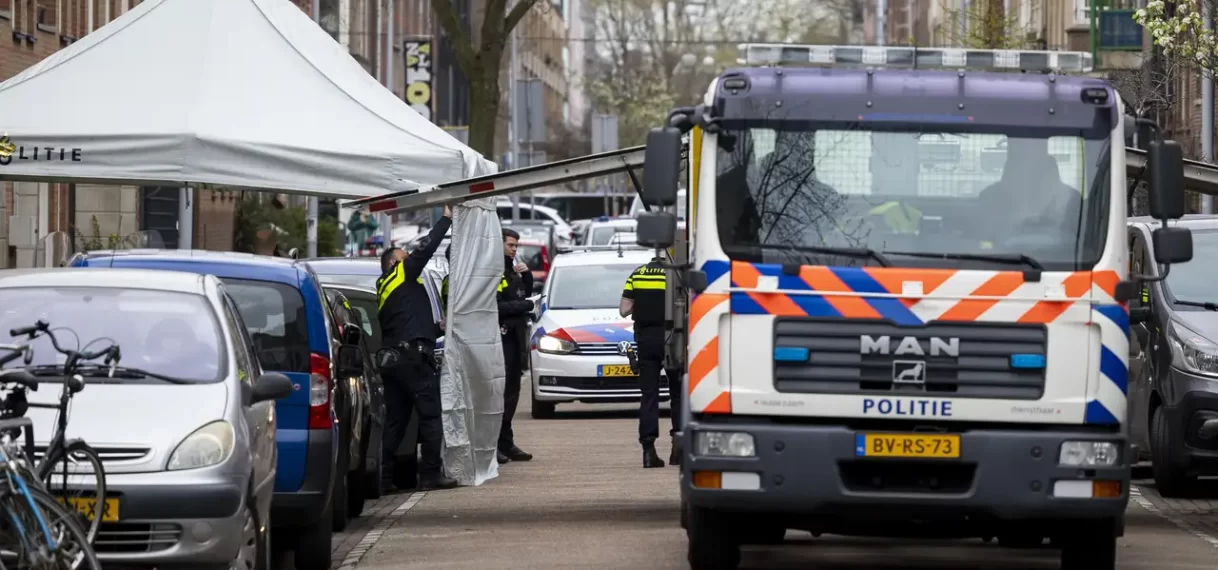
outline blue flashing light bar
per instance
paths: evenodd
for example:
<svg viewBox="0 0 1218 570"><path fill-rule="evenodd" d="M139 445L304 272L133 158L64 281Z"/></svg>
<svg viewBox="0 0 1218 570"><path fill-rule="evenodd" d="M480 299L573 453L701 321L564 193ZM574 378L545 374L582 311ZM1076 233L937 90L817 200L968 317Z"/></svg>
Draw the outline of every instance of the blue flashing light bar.
<svg viewBox="0 0 1218 570"><path fill-rule="evenodd" d="M1003 50L952 48L929 48L870 46L837 46L747 43L738 45L738 63L742 65L763 66L879 67L913 69L968 69L998 71L1051 72L1070 74L1086 74L1093 70L1092 54L1085 52L1022 50Z"/></svg>

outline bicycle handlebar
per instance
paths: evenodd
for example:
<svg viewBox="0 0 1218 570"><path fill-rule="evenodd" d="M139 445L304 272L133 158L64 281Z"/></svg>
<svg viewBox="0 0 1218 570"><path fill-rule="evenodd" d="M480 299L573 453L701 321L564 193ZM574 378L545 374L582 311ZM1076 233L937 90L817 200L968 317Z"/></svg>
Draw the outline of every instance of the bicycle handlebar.
<svg viewBox="0 0 1218 570"><path fill-rule="evenodd" d="M38 379L24 369L14 369L0 373L0 384L10 383L20 385L32 391L37 391L38 387Z"/></svg>
<svg viewBox="0 0 1218 570"><path fill-rule="evenodd" d="M96 359L102 356L107 356L107 363L116 362L121 358L118 345L113 344L98 351L83 352L65 349L60 346L56 337L48 322L40 319L34 325L10 329L10 334L15 337L20 336L27 336L32 339L37 337L40 332L49 338L53 348L58 352L68 357L69 366L74 366L75 362L82 360L86 361ZM8 362L16 357L11 357L7 360L3 360L4 357L0 357L0 365Z"/></svg>

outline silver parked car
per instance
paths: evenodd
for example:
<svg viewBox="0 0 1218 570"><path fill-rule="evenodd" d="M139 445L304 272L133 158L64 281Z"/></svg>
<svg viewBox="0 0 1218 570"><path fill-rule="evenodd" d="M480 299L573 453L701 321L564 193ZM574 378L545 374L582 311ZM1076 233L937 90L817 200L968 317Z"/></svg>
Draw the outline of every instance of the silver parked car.
<svg viewBox="0 0 1218 570"><path fill-rule="evenodd" d="M112 341L121 347L121 363L112 375L107 366L82 374L87 387L74 398L66 437L84 439L101 457L106 473L107 498L96 549L102 562L108 566L251 568L269 566L269 516L276 466L276 424L273 401L291 394L293 384L282 374L262 372L238 310L216 277L183 272L94 268L0 271L0 332L46 320L62 342ZM44 446L54 427L54 410L31 409L36 439ZM58 364L58 356L44 336L34 340L34 366ZM51 388L29 393L30 401L52 403L60 391ZM33 370L41 383L63 382L45 368Z"/></svg>

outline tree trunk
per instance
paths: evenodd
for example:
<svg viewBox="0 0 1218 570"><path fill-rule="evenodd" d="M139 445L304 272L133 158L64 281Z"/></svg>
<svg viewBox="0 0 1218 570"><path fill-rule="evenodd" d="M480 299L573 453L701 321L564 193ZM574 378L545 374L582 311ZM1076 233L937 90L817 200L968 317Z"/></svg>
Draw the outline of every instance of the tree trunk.
<svg viewBox="0 0 1218 570"><path fill-rule="evenodd" d="M470 75L470 105L471 109L469 133L469 146L489 160L498 162L495 153L495 144L500 103L499 74L499 61L481 60L478 72Z"/></svg>

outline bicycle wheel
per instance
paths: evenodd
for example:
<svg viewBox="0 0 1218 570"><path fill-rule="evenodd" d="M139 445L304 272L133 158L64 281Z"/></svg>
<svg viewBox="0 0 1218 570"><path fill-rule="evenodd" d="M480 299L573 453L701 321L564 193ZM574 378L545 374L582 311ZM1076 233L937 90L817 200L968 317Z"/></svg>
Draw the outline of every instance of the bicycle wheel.
<svg viewBox="0 0 1218 570"><path fill-rule="evenodd" d="M81 525L91 545L96 538L105 514L106 500L106 487L104 467L98 454L82 440L71 440L64 447L50 450L37 469L43 478L43 483L50 496L59 498L78 513Z"/></svg>
<svg viewBox="0 0 1218 570"><path fill-rule="evenodd" d="M91 542L79 522L81 518L77 512L62 505L54 498L38 490L31 489L31 494L56 539L56 548L53 554L57 564L54 568L69 568L73 570L101 570L101 565L92 547Z"/></svg>

